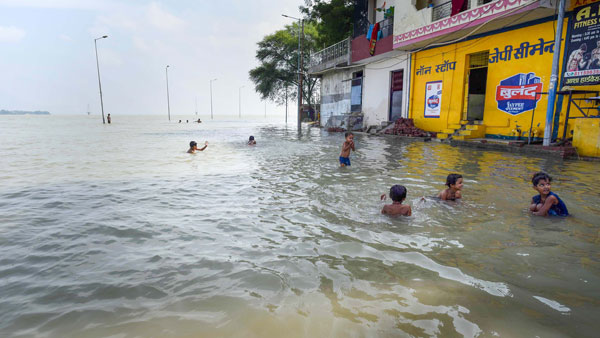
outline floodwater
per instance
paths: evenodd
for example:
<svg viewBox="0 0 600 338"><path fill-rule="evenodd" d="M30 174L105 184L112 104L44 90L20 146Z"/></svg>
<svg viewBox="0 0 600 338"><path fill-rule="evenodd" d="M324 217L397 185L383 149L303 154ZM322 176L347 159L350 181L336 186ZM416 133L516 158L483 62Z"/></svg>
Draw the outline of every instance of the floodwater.
<svg viewBox="0 0 600 338"><path fill-rule="evenodd" d="M97 118L49 116L2 116L0 120L0 336L85 337L482 337L593 337L600 331L600 163L567 161L451 147L445 144L402 141L394 138L358 135L350 169L337 167L342 134L305 129L300 137L292 126L251 122L168 123L157 117L113 117L114 124L102 126ZM529 181L531 174L542 169L554 176L553 190L567 203L571 218L544 218L531 216L526 209L534 192ZM405 184L414 216L394 219L381 215L379 196L395 184ZM463 202L420 201L421 197L436 195L451 171L465 175ZM208 150L194 155L185 153L189 141L210 142ZM257 147L245 146L248 135L256 136Z"/></svg>

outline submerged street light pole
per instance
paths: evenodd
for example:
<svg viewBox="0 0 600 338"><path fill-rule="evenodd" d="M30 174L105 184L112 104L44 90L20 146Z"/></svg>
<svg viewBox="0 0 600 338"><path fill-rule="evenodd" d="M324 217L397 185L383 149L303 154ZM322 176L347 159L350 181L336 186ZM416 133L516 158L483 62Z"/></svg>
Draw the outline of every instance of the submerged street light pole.
<svg viewBox="0 0 600 338"><path fill-rule="evenodd" d="M101 103L102 119L104 125L105 123L105 119L103 105L103 100L101 84L99 66L98 56L97 45L97 40L101 39L105 39L109 36L105 35L104 36L94 39L95 49L96 58L97 64L97 68L99 87L100 99Z"/></svg>
<svg viewBox="0 0 600 338"><path fill-rule="evenodd" d="M211 121L213 118L213 104L212 87L212 82L217 80L216 78L211 80L210 81L210 95L211 111Z"/></svg>
<svg viewBox="0 0 600 338"><path fill-rule="evenodd" d="M301 132L301 112L302 102L303 80L303 76L302 72L303 66L303 47L304 25L304 20L299 18L292 17L284 14L282 14L283 17L294 19L299 21L299 27L298 46L299 44L298 51L298 110L297 123L298 131Z"/></svg>
<svg viewBox="0 0 600 338"><path fill-rule="evenodd" d="M166 87L167 95L168 113L168 119L170 122L170 106L169 89L168 72L169 65L167 65L165 69L166 69Z"/></svg>
<svg viewBox="0 0 600 338"><path fill-rule="evenodd" d="M241 120L241 89L245 87L246 86L243 86L239 87L239 95L238 99L239 107L239 117Z"/></svg>

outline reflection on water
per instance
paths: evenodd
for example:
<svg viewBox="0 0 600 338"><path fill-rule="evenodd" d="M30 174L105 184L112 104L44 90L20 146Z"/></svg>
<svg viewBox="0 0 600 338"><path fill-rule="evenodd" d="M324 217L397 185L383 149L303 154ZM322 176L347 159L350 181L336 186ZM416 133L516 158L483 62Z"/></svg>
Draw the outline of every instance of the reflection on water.
<svg viewBox="0 0 600 338"><path fill-rule="evenodd" d="M0 332L3 336L102 337L166 336L345 337L384 336L541 336L594 336L600 327L600 252L598 164L555 160L450 147L446 145L358 135L351 168L339 168L337 160L343 136L314 129L300 136L286 126L228 122L180 125L146 117L121 118L109 127L86 117L52 117L3 117L0 121L0 278ZM553 188L566 203L574 216L564 219L531 217L526 210L534 192L529 183L530 174L543 168L555 177ZM394 184L405 184L414 215L405 219L381 216L378 196ZM448 172L459 172L465 176L464 200L455 204L420 199L442 190ZM190 155L184 152L190 140L211 142L206 152ZM251 133L258 139L257 148L243 145Z"/></svg>

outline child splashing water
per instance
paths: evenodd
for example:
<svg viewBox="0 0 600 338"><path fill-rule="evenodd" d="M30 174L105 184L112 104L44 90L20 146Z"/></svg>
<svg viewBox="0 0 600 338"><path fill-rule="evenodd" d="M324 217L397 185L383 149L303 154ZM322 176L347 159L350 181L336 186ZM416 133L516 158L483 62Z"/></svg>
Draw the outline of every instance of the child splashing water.
<svg viewBox="0 0 600 338"><path fill-rule="evenodd" d="M195 151L203 151L207 148L208 144L208 141L206 141L204 147L200 148L197 147L197 142L195 141L191 141L190 143L190 147L187 153L191 153L192 154L197 152Z"/></svg>
<svg viewBox="0 0 600 338"><path fill-rule="evenodd" d="M566 206L562 200L555 193L551 192L551 184L552 178L547 174L543 172L537 172L532 178L533 188L540 194L533 197L530 206L530 210L534 215L545 216L568 216L569 214Z"/></svg>
<svg viewBox="0 0 600 338"><path fill-rule="evenodd" d="M443 190L439 193L437 197L444 201L448 200L450 201L454 201L462 197L461 191L463 186L463 179L462 175L458 174L450 174L447 176L446 185L448 188Z"/></svg>
<svg viewBox="0 0 600 338"><path fill-rule="evenodd" d="M399 185L393 185L390 190L389 195L393 202L391 205L385 205L380 213L394 216L396 215L411 216L412 212L410 205L402 204L402 203L406 198L407 193L407 189L403 186ZM381 196L381 200L385 200L387 195L383 194Z"/></svg>

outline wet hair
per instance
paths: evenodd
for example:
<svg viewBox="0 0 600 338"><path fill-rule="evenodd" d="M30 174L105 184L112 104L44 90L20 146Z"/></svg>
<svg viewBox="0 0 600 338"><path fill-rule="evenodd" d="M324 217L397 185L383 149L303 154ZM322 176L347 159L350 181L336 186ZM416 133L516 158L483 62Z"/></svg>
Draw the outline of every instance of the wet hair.
<svg viewBox="0 0 600 338"><path fill-rule="evenodd" d="M451 185L455 185L457 183L458 179L463 178L463 176L459 174L449 174L447 177L446 184L449 188Z"/></svg>
<svg viewBox="0 0 600 338"><path fill-rule="evenodd" d="M255 139L254 136L250 136L249 139L249 141L253 141Z"/></svg>
<svg viewBox="0 0 600 338"><path fill-rule="evenodd" d="M390 197L392 200L397 202L401 202L405 199L407 194L407 190L404 186L400 185L395 185L390 188L390 194L389 192Z"/></svg>
<svg viewBox="0 0 600 338"><path fill-rule="evenodd" d="M553 178L544 172L538 172L534 174L532 178L532 182L533 186L537 186L540 180L546 180L547 182L551 182Z"/></svg>
<svg viewBox="0 0 600 338"><path fill-rule="evenodd" d="M346 132L345 134L345 138L346 138L349 136L354 134L351 132Z"/></svg>
<svg viewBox="0 0 600 338"><path fill-rule="evenodd" d="M197 146L197 145L196 141L191 141L190 144L190 148L195 147L193 146Z"/></svg>

